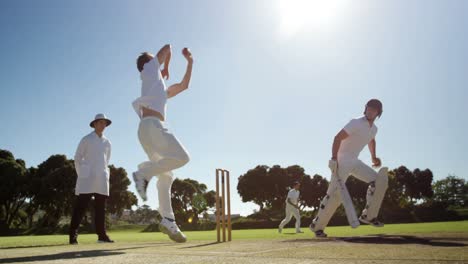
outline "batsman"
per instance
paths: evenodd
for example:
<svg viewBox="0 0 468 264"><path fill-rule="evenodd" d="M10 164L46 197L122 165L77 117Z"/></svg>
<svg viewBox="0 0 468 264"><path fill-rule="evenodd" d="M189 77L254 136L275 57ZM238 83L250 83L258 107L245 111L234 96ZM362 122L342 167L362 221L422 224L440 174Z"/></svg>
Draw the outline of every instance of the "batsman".
<svg viewBox="0 0 468 264"><path fill-rule="evenodd" d="M328 237L324 230L335 211L342 201L346 207L346 203L341 196L338 179L345 183L347 178L351 175L369 184L367 191L366 201L366 205L359 219L360 223L369 224L376 227L381 227L385 224L378 220L378 215L388 184L388 168L384 167L377 172L372 168L364 163L358 158L361 151L367 145L370 151L374 168L379 168L381 165L381 161L376 154L376 142L375 138L378 130L375 124L376 119L381 117L383 110L382 102L377 99L370 99L365 106L364 116L352 120L335 136L332 149L332 157L329 162L329 166L332 172L332 176L326 196L322 199L318 213L310 226L316 237ZM353 203L349 200L349 207Z"/></svg>

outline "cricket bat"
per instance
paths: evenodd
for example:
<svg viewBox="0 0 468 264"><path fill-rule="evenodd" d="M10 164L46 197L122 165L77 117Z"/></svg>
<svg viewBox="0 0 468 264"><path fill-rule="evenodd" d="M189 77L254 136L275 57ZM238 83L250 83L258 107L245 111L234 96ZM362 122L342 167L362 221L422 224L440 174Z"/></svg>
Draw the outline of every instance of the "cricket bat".
<svg viewBox="0 0 468 264"><path fill-rule="evenodd" d="M349 223L352 228L357 228L360 224L351 198L347 188L345 184L335 171L332 175L332 177L336 177L337 178L338 186L341 196L343 205L345 209L347 219Z"/></svg>

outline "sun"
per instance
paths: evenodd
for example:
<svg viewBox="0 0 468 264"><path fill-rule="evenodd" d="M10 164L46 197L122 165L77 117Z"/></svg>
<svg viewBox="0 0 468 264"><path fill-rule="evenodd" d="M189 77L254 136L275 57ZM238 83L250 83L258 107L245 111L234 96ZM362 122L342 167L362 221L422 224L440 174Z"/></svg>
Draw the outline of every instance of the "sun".
<svg viewBox="0 0 468 264"><path fill-rule="evenodd" d="M278 7L281 19L280 24L280 29L282 33L289 35L294 34L305 28L320 29L327 29L337 22L344 9L346 9L348 0L278 0Z"/></svg>

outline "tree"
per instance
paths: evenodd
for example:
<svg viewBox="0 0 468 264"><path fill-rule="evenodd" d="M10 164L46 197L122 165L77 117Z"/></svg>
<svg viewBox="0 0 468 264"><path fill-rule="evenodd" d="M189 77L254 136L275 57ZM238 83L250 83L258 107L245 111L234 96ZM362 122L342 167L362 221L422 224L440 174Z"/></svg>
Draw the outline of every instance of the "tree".
<svg viewBox="0 0 468 264"><path fill-rule="evenodd" d="M204 184L192 179L183 179L185 180L175 179L172 185L171 196L171 201L175 216L178 221L186 223L190 222L195 226L199 220L199 215L204 213L210 208L215 207L215 192L211 191L207 192L207 186Z"/></svg>
<svg viewBox="0 0 468 264"><path fill-rule="evenodd" d="M27 190L26 186L27 180L26 175L27 177L25 162L19 159L15 159L12 153L6 150L0 150L0 229L9 229L16 218L20 209L24 204L26 200L26 194Z"/></svg>
<svg viewBox="0 0 468 264"><path fill-rule="evenodd" d="M137 198L133 192L128 191L128 186L130 185L130 181L127 176L126 170L121 167L117 168L113 165L110 165L110 183L109 198L107 201L107 208L106 213L115 214L121 216L124 209L130 209L134 205L138 205L138 201Z"/></svg>
<svg viewBox="0 0 468 264"><path fill-rule="evenodd" d="M408 204L414 205L418 199L430 198L432 195L432 182L433 176L432 172L428 169L421 171L420 169L416 169L412 172L404 166L401 166L393 171L397 184L401 188L402 192L402 196L406 199Z"/></svg>
<svg viewBox="0 0 468 264"><path fill-rule="evenodd" d="M143 224L141 223L147 224L152 222L156 220L158 213L156 210L152 210L148 205L144 205L140 207L138 207L136 211L131 211L130 220L131 223L138 224Z"/></svg>
<svg viewBox="0 0 468 264"><path fill-rule="evenodd" d="M399 182L397 178L396 171L397 170L390 170L389 173L388 186L382 205L383 208L390 208L394 209L398 208L402 208L406 207L407 203L407 200L403 194L404 192L404 185Z"/></svg>
<svg viewBox="0 0 468 264"><path fill-rule="evenodd" d="M329 185L328 181L323 177L321 175L315 174L311 179L307 174L304 178L301 183L300 207L302 209L307 206L317 210L323 197L325 196Z"/></svg>
<svg viewBox="0 0 468 264"><path fill-rule="evenodd" d="M466 207L468 204L468 185L464 178L459 178L454 175L450 175L442 180L436 181L433 186L434 194L433 199L438 202L444 202L448 204L446 205L457 207Z"/></svg>
<svg viewBox="0 0 468 264"><path fill-rule="evenodd" d="M261 185L257 187L257 190L261 190L264 191L266 199L265 203L267 208L271 210L283 210L285 205L286 198L289 190L295 180L300 180L299 176L292 178L287 169L288 168L282 168L278 165L274 165L274 166L270 168L267 174L267 181L262 183Z"/></svg>
<svg viewBox="0 0 468 264"><path fill-rule="evenodd" d="M253 202L259 206L260 210L258 216L262 215L268 218L277 213L281 213L284 209L286 198L289 190L295 181L299 181L301 184L300 206L303 208L307 206L312 207L318 207L320 200L325 194L328 187L328 181L319 175L316 175L312 178L304 172L303 168L297 165L290 166L285 168L275 165L270 168L264 165L259 165L239 177L237 189L239 194L244 202ZM265 211L271 211L265 215Z"/></svg>
<svg viewBox="0 0 468 264"><path fill-rule="evenodd" d="M413 170L413 174L415 179L416 186L410 189L412 190L412 191L410 195L411 199L427 199L432 197L433 195L432 184L433 179L433 175L432 171L428 169L423 170L417 169Z"/></svg>
<svg viewBox="0 0 468 264"><path fill-rule="evenodd" d="M27 221L30 229L33 224L33 218L39 210L43 213L37 224L37 228L45 227L51 229L56 228L62 216L68 216L71 214L73 203L75 199L75 188L77 176L74 166L74 161L69 159L64 155L52 155L45 161L39 164L37 168L33 167L27 169L24 160L15 159L12 153L6 150L0 150L0 229L7 229L11 227L14 222L17 225L23 224ZM127 191L130 182L124 169L115 167L110 164L110 194L111 198L108 201L108 213L121 215L123 210L137 204L137 197L131 192Z"/></svg>
<svg viewBox="0 0 468 264"><path fill-rule="evenodd" d="M352 176L349 176L346 182L346 185L352 199L353 203L357 210L359 208L364 208L366 203L367 191L369 184L356 178Z"/></svg>
<svg viewBox="0 0 468 264"><path fill-rule="evenodd" d="M246 173L238 178L238 182L237 189L239 194L242 199L242 202L252 202L260 206L260 211L262 211L265 206L267 199L266 191L263 185L268 182L268 171L269 167L265 165L260 165L250 170Z"/></svg>
<svg viewBox="0 0 468 264"><path fill-rule="evenodd" d="M39 222L39 226L43 227L52 228L57 226L61 217L70 215L72 210L73 202L75 198L75 187L77 175L74 166L73 160L68 160L65 155L52 155L45 161L39 165L35 177L40 186L39 190L34 194L34 201L45 213Z"/></svg>
<svg viewBox="0 0 468 264"><path fill-rule="evenodd" d="M28 180L27 187L27 195L26 193L28 200L27 205L25 210L27 214L27 224L28 228L32 228L33 226L33 220L35 215L38 211L39 209L39 205L36 201L37 194L39 193L41 186L41 180L37 175L37 169L36 167L32 167L27 170L27 176Z"/></svg>

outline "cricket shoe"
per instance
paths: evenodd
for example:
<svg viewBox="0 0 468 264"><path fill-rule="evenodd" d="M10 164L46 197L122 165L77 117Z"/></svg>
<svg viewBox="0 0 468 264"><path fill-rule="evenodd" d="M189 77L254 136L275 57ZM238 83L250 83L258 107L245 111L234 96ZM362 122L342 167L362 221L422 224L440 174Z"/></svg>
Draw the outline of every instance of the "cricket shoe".
<svg viewBox="0 0 468 264"><path fill-rule="evenodd" d="M174 241L179 243L183 243L187 241L186 237L176 224L175 221L167 219L168 218L163 218L161 222L159 224L159 228L161 232L168 235L170 239Z"/></svg>
<svg viewBox="0 0 468 264"><path fill-rule="evenodd" d="M97 242L100 243L114 243L114 241L110 239L106 234L105 236L101 236L99 237Z"/></svg>
<svg viewBox="0 0 468 264"><path fill-rule="evenodd" d="M314 231L315 236L318 238L326 238L328 235L322 230L316 230L318 231Z"/></svg>
<svg viewBox="0 0 468 264"><path fill-rule="evenodd" d="M383 227L384 225L384 223L379 221L377 218L373 218L372 220L368 220L367 217L368 216L362 215L359 217L359 221L363 223L371 225L375 227Z"/></svg>
<svg viewBox="0 0 468 264"><path fill-rule="evenodd" d="M327 234L322 230L315 230L315 218L310 225L309 228L315 235L318 238L326 238L327 236Z"/></svg>

